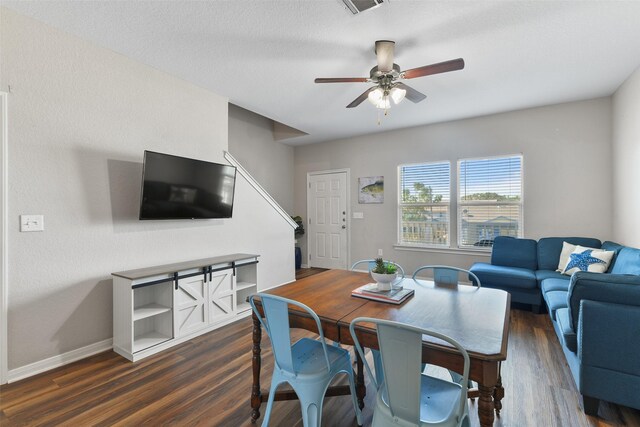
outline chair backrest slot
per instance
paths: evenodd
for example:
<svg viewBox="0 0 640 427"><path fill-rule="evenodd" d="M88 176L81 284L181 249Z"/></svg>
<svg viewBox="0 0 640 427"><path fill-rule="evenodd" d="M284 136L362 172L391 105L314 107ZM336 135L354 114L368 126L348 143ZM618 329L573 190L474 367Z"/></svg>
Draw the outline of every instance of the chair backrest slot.
<svg viewBox="0 0 640 427"><path fill-rule="evenodd" d="M279 367L287 371L293 372L293 363L291 349L290 329L288 311L288 305L286 301L272 299L270 298L262 298L262 303L264 310L268 329L267 331L272 344L275 359Z"/></svg>
<svg viewBox="0 0 640 427"><path fill-rule="evenodd" d="M254 313L258 318L265 329L271 341L275 360L278 367L294 375L297 375L294 368L292 354L288 305L293 305L305 310L315 322L323 349L327 370L330 371L331 367L327 347L319 317L313 310L304 304L293 300L274 295L262 293L249 296L249 301ZM265 316L264 321L255 305L254 298L259 297Z"/></svg>
<svg viewBox="0 0 640 427"><path fill-rule="evenodd" d="M417 332L390 325L378 324L378 334L383 367L390 408L393 415L416 424L420 421L420 394L421 380L420 376L421 360L421 348L422 334Z"/></svg>
<svg viewBox="0 0 640 427"><path fill-rule="evenodd" d="M452 266L436 265L425 265L416 269L412 277L415 280L420 272L427 270L431 270L433 274L433 279L436 284L455 285L460 284L459 276L461 273L466 275L466 278L471 281L471 284L478 287L481 287L481 283L478 276L468 270Z"/></svg>

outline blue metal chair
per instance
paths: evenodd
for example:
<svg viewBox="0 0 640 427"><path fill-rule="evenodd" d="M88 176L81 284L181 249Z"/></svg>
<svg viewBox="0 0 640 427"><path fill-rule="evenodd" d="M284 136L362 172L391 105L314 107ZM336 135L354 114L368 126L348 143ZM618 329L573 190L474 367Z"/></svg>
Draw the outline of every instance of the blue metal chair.
<svg viewBox="0 0 640 427"><path fill-rule="evenodd" d="M467 278L471 280L471 282L474 286L481 287L481 283L478 277L473 273L468 270L451 266L435 265L426 265L418 268L413 274L412 278L415 280L419 272L426 270L433 270L433 279L436 284L460 284L459 277L460 273L466 274Z"/></svg>
<svg viewBox="0 0 640 427"><path fill-rule="evenodd" d="M262 293L249 297L249 303L270 338L275 361L268 401L262 426L268 427L275 393L279 385L285 382L289 383L299 398L304 427L321 427L321 422L323 401L327 388L334 377L341 372L349 377L352 400L356 414L358 425L362 425L361 413L357 403L353 370L350 356L348 351L339 347L327 346L319 318L308 306L295 301L277 296ZM320 339L303 338L291 345L288 309L288 304L303 308L316 322ZM260 299L265 317L264 321L257 309L254 300L257 295Z"/></svg>
<svg viewBox="0 0 640 427"><path fill-rule="evenodd" d="M361 260L356 262L352 264L350 270L355 270L358 265L363 264L368 264L367 269L369 272L374 268L376 263L374 259L369 259L365 260ZM398 264L392 261L384 260L385 265L386 264L391 264L395 266L400 274L401 275L400 280L405 278L405 272L403 268Z"/></svg>
<svg viewBox="0 0 640 427"><path fill-rule="evenodd" d="M461 274L466 275L467 278L471 280L471 284L479 288L481 287L481 283L478 277L473 273L468 270L451 266L435 265L428 265L417 268L412 277L415 281L419 272L426 270L432 270L433 272L432 276L435 284L456 285L460 283L459 278ZM453 381L458 382L458 383L462 380L462 376L456 372L452 371L449 371ZM469 388L473 387L472 381L469 381L468 386Z"/></svg>
<svg viewBox="0 0 640 427"><path fill-rule="evenodd" d="M350 325L350 332L355 344L356 349L363 360L367 372L377 391L372 427L395 426L410 426L469 427L467 397L467 384L470 366L470 361L467 351L458 343L449 337L435 332L401 323L365 317L360 317L353 320ZM447 342L457 349L464 358L463 380L460 384L421 374L422 335L429 335ZM384 382L378 382L372 373L357 337L355 329L356 325L364 322L376 324L378 339L384 369Z"/></svg>

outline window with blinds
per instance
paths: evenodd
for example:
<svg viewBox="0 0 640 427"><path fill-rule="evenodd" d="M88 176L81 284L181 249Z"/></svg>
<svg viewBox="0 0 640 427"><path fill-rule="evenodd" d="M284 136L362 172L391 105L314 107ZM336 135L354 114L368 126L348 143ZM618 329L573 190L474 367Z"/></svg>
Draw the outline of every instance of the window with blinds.
<svg viewBox="0 0 640 427"><path fill-rule="evenodd" d="M400 244L423 246L449 246L450 222L450 162L445 162L399 165L399 211L398 215L399 221L398 239Z"/></svg>
<svg viewBox="0 0 640 427"><path fill-rule="evenodd" d="M460 247L491 247L496 236L522 237L523 221L522 166L523 160L522 155L509 156L480 159L463 159L458 161L458 203L457 207L458 217L458 243Z"/></svg>

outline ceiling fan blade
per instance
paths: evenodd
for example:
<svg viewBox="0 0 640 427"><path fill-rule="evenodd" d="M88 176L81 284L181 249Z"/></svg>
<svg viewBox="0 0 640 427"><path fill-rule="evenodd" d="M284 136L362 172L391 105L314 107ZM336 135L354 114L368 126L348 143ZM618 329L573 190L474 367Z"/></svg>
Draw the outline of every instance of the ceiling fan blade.
<svg viewBox="0 0 640 427"><path fill-rule="evenodd" d="M361 104L368 96L370 92L377 88L377 86L373 86L365 91L365 92L358 97L348 105L347 104L346 108L353 108Z"/></svg>
<svg viewBox="0 0 640 427"><path fill-rule="evenodd" d="M375 51L377 58L377 62L378 70L384 72L391 71L393 68L395 42L386 40L380 40L375 42Z"/></svg>
<svg viewBox="0 0 640 427"><path fill-rule="evenodd" d="M400 76L405 79L410 79L430 75L453 71L463 69L465 64L462 58L452 60L443 62L429 65L404 71Z"/></svg>
<svg viewBox="0 0 640 427"><path fill-rule="evenodd" d="M411 101L415 103L417 103L425 99L426 95L418 91L403 83L399 82L395 84L395 87L406 90L406 94L405 97Z"/></svg>
<svg viewBox="0 0 640 427"><path fill-rule="evenodd" d="M316 83L339 83L360 82L366 82L370 80L367 78L317 78L313 81Z"/></svg>

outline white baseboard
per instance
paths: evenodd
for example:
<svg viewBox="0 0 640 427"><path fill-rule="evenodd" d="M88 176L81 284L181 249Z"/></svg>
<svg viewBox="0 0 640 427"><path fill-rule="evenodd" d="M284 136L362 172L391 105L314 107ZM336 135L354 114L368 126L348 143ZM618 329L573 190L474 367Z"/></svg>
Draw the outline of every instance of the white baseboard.
<svg viewBox="0 0 640 427"><path fill-rule="evenodd" d="M308 264L301 264L301 268L309 268Z"/></svg>
<svg viewBox="0 0 640 427"><path fill-rule="evenodd" d="M108 350L112 350L112 339L110 338L103 341L96 343L39 361L14 369L9 370L7 378L9 384L10 383L33 376L38 374L76 361Z"/></svg>
<svg viewBox="0 0 640 427"><path fill-rule="evenodd" d="M96 343L58 355L14 369L8 370L7 382L11 383L54 369L96 354L113 349L113 340L110 338ZM232 323L245 317L249 316L251 312L242 313L226 323ZM279 287L294 281L294 280L269 288L260 290L262 291ZM193 336L189 336L186 340L201 334L201 331ZM211 330L225 326L221 324Z"/></svg>

